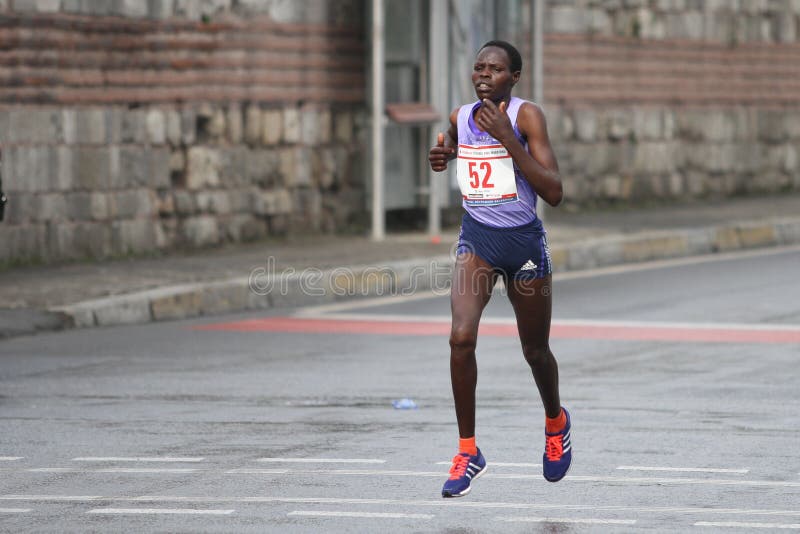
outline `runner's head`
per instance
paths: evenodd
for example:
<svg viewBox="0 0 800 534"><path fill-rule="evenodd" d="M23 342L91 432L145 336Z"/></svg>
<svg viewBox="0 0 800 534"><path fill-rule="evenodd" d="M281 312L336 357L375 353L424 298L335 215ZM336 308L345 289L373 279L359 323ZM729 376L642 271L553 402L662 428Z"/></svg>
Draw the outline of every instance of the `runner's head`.
<svg viewBox="0 0 800 534"><path fill-rule="evenodd" d="M507 42L498 40L492 40L483 45L477 54L472 73L472 82L479 99L488 98L497 103L509 97L512 89L519 79L521 73L522 61L520 53L514 46Z"/></svg>

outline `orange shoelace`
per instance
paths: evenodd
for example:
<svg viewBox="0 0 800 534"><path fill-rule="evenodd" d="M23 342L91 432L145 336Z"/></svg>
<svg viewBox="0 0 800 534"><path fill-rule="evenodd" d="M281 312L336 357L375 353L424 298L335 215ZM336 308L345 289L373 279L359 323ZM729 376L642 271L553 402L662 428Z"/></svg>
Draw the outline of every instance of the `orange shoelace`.
<svg viewBox="0 0 800 534"><path fill-rule="evenodd" d="M453 463L449 471L450 475L450 480L458 479L464 475L468 466L470 457L467 455L457 454L452 461Z"/></svg>
<svg viewBox="0 0 800 534"><path fill-rule="evenodd" d="M563 454L563 450L562 435L560 434L550 436L546 436L546 444L545 451L548 461L559 461Z"/></svg>

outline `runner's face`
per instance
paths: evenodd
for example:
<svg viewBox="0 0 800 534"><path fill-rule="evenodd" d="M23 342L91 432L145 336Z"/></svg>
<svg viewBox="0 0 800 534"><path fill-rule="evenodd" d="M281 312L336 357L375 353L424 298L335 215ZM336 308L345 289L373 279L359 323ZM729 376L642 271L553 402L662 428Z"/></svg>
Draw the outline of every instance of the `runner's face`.
<svg viewBox="0 0 800 534"><path fill-rule="evenodd" d="M506 51L498 47L490 46L480 50L475 61L472 74L472 81L477 97L482 100L488 98L496 103L500 102L510 95L514 84L519 80L520 72L512 73L510 69L510 60Z"/></svg>

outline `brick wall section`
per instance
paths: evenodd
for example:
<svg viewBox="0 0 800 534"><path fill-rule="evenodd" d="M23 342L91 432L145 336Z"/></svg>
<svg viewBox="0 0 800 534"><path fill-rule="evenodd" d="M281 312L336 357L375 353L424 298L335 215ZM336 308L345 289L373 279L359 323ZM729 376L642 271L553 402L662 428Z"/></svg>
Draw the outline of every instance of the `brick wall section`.
<svg viewBox="0 0 800 534"><path fill-rule="evenodd" d="M194 247L283 235L290 231L331 231L344 229L361 215L365 204L361 146L366 143L365 62L360 26L278 23L257 15L249 18L228 16L213 24L181 19L162 20L60 13L4 12L0 5L0 137L3 185L10 198L5 220L0 226L0 263L95 258L143 253L182 246Z"/></svg>
<svg viewBox="0 0 800 534"><path fill-rule="evenodd" d="M365 99L364 47L360 28L317 25L280 24L258 17L251 20L208 23L176 20L162 21L81 15L0 13L0 103L98 104L159 103L179 101L225 101L358 103Z"/></svg>
<svg viewBox="0 0 800 534"><path fill-rule="evenodd" d="M706 42L688 41L648 40L617 37L602 37L574 34L548 34L545 43L544 65L545 77L545 101L562 105L602 105L615 104L638 105L642 104L707 106L736 105L767 107L800 107L800 42L786 44L752 43L733 46Z"/></svg>

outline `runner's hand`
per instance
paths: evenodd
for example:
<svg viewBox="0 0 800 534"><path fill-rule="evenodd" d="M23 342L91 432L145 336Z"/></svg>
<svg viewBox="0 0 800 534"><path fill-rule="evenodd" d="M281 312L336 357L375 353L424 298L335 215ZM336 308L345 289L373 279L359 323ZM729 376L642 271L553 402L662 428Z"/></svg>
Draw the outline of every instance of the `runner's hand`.
<svg viewBox="0 0 800 534"><path fill-rule="evenodd" d="M475 119L475 122L480 129L488 133L493 137L504 144L514 138L514 133L512 124L506 112L506 103L502 102L497 106L489 99L482 100L482 108Z"/></svg>
<svg viewBox="0 0 800 534"><path fill-rule="evenodd" d="M455 154L455 149L452 147L445 147L445 137L443 133L439 133L437 137L437 144L430 149L429 156L429 160L432 171L439 172L446 170L449 159Z"/></svg>

